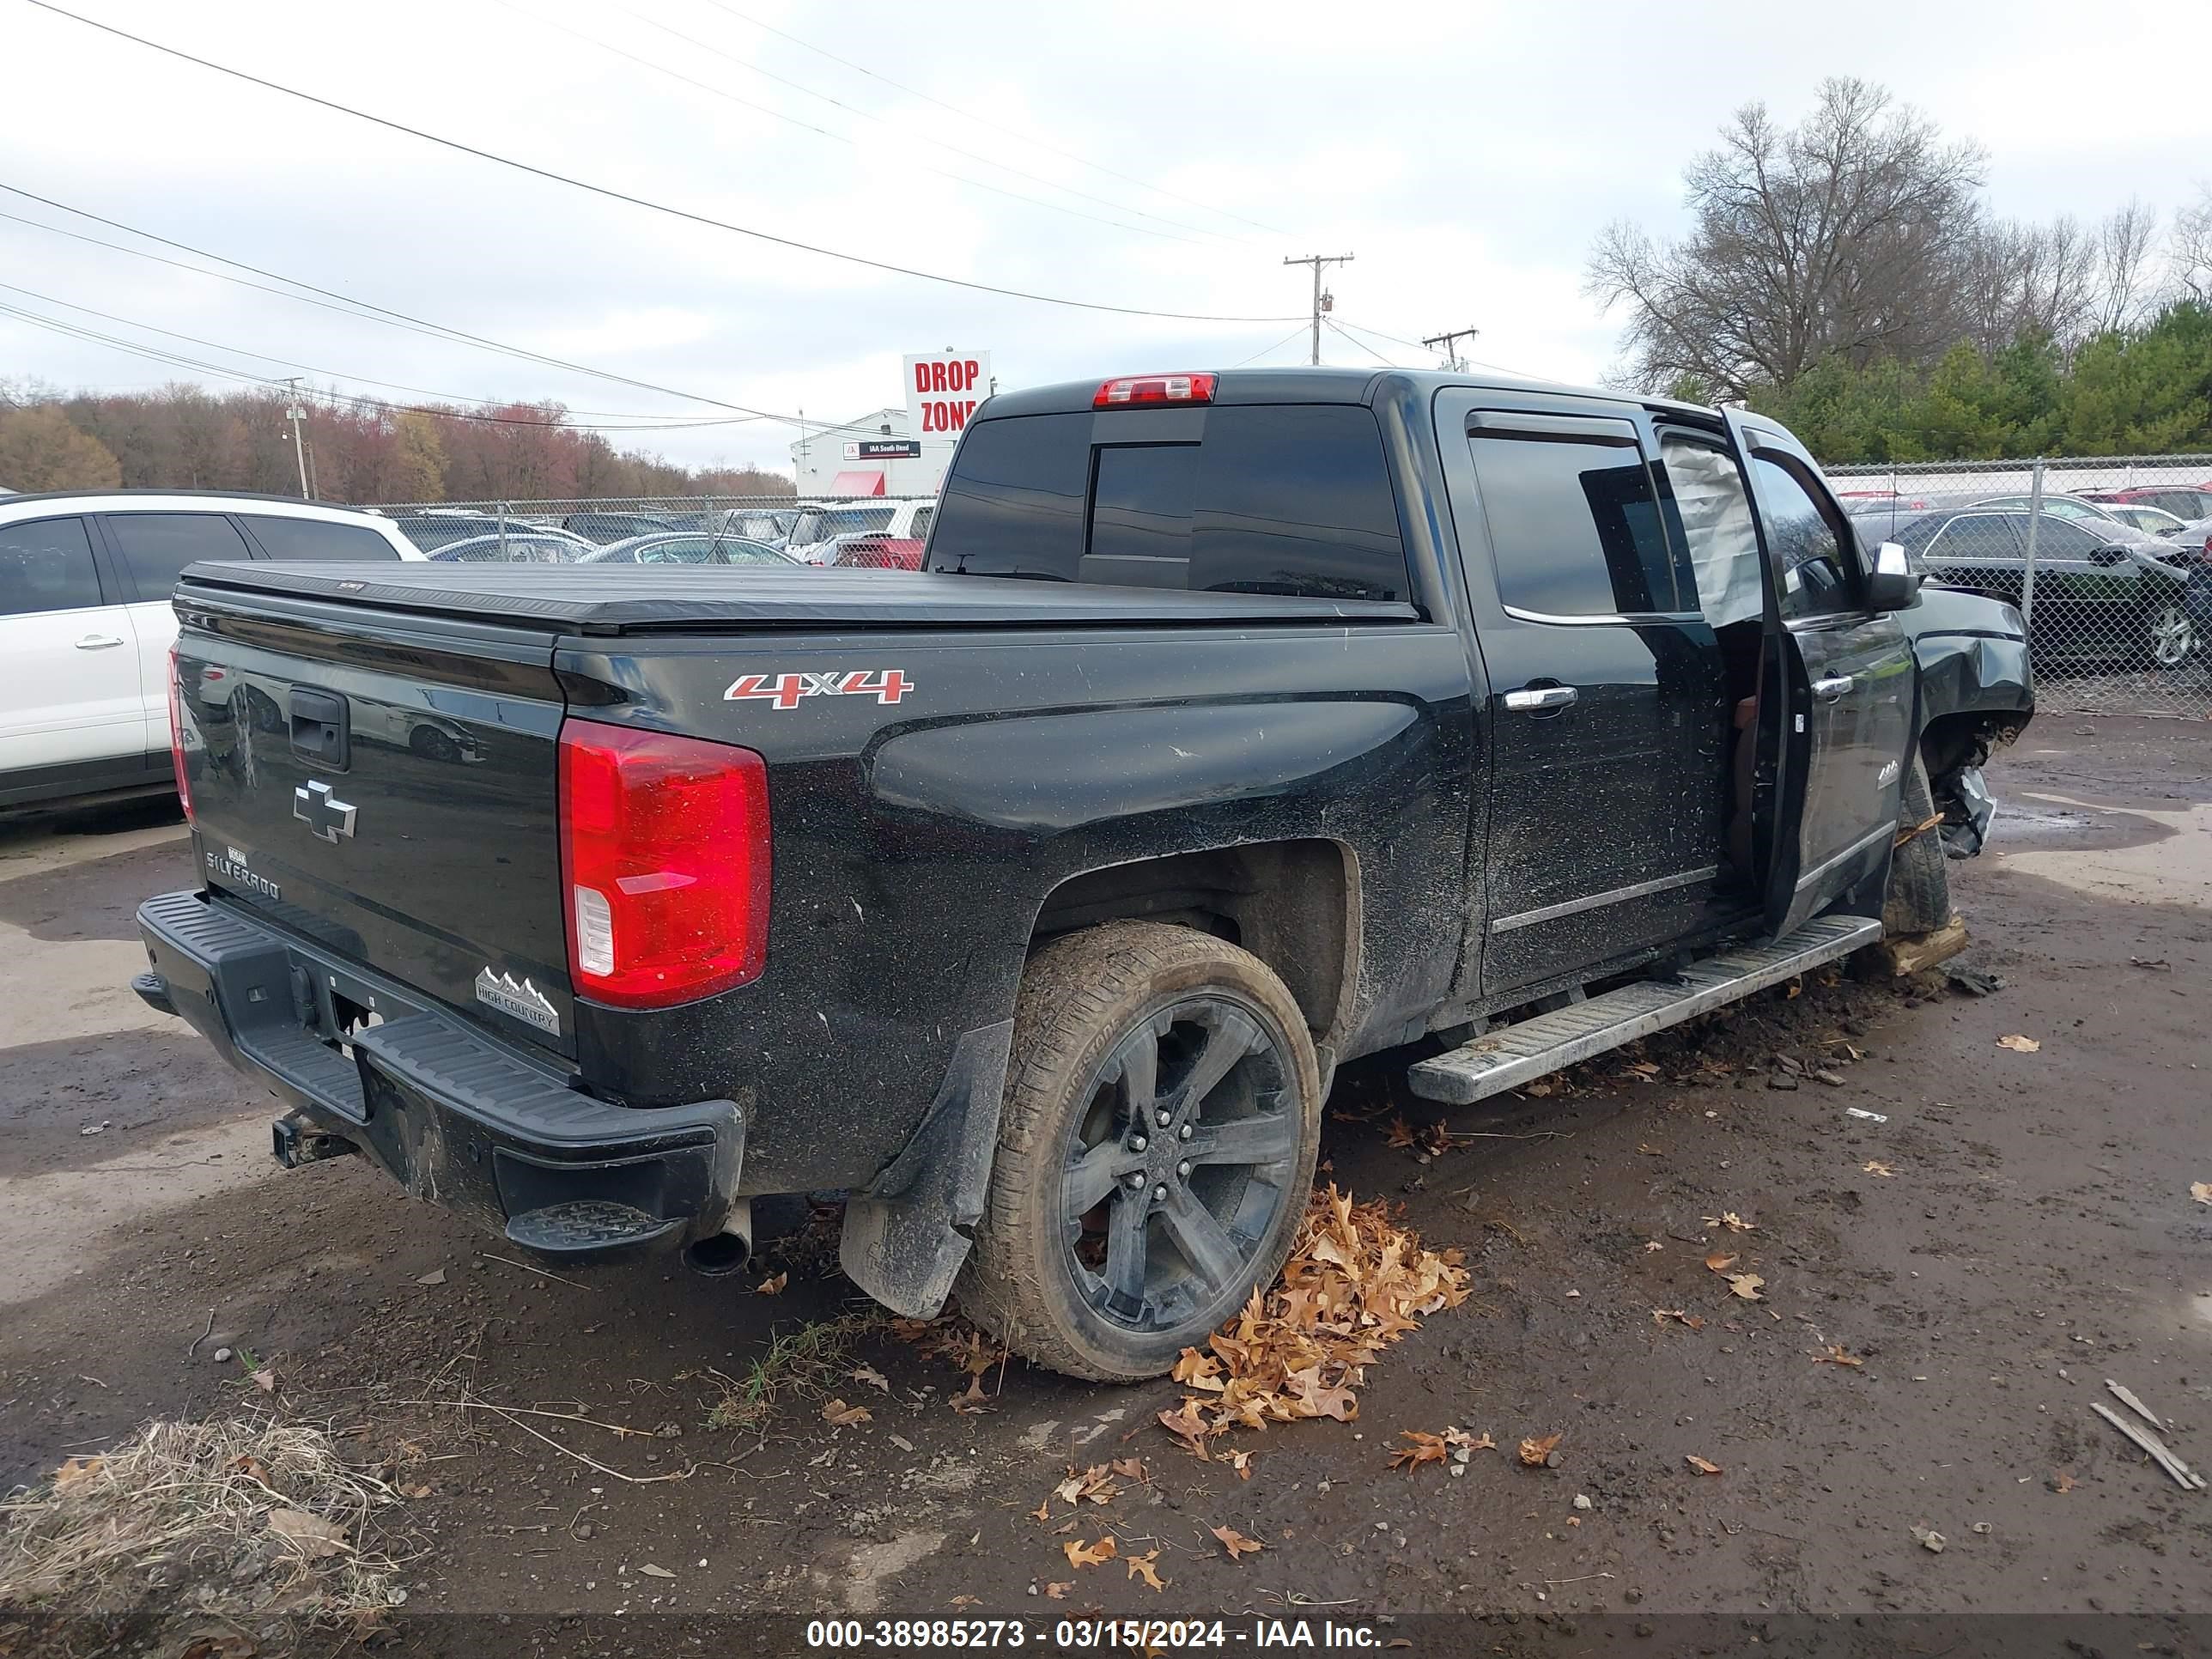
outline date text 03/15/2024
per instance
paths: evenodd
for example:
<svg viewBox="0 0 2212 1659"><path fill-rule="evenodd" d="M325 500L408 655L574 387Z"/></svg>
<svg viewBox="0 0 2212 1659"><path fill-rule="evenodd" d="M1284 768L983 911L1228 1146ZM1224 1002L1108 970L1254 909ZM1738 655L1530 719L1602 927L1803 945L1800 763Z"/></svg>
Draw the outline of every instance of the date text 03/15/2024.
<svg viewBox="0 0 2212 1659"><path fill-rule="evenodd" d="M808 1621L804 1637L808 1648L822 1650L926 1650L1047 1647L1065 1650L1224 1648L1237 1645L1261 1649L1378 1649L1390 1644L1369 1626L1327 1620L1259 1619L1246 1626L1218 1619L1063 1619L1033 1628L1023 1620L952 1619L872 1620L823 1620Z"/></svg>

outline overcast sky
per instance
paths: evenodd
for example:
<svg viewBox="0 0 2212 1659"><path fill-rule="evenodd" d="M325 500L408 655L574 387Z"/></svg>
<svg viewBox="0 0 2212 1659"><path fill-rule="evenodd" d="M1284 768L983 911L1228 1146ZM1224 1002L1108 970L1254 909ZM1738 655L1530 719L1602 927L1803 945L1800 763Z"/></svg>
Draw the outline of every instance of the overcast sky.
<svg viewBox="0 0 2212 1659"><path fill-rule="evenodd" d="M2212 5L1867 4L1839 9L1522 4L934 3L764 0L62 0L74 9L238 69L575 178L771 234L965 280L1108 305L1271 321L1176 322L1000 297L867 269L586 194L180 63L12 0L0 0L0 63L8 65L0 182L386 308L670 389L647 392L343 316L0 220L0 302L260 376L310 365L318 382L405 400L393 385L471 398L556 398L604 424L726 416L707 399L840 420L898 400L902 352L987 349L1003 386L1132 370L1304 362L1310 276L1284 255L1356 253L1328 276L1339 320L1381 333L1322 338L1325 362L1430 361L1392 340L1477 325L1473 358L1546 378L1595 380L1613 362L1615 329L1580 292L1583 257L1609 218L1678 228L1680 168L1734 106L1756 98L1794 120L1824 74L1864 75L1988 147L1990 205L2002 215L2097 216L2134 191L2168 213L2212 176L2212 103L2197 66L2212 61ZM96 388L150 387L184 372L0 315L0 374ZM787 465L790 428L764 421L616 437L679 459ZM0 211L186 258L64 213L0 193ZM194 345L70 309L60 301L216 343Z"/></svg>

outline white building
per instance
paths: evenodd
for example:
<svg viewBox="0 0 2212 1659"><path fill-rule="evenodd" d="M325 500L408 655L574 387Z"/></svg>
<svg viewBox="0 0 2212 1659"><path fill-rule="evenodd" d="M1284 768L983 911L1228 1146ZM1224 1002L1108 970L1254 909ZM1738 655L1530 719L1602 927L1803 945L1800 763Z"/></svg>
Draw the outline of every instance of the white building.
<svg viewBox="0 0 2212 1659"><path fill-rule="evenodd" d="M810 427L790 446L797 489L799 498L836 495L926 495L938 493L957 440L957 434L912 440L908 411L902 408L883 408L847 422Z"/></svg>

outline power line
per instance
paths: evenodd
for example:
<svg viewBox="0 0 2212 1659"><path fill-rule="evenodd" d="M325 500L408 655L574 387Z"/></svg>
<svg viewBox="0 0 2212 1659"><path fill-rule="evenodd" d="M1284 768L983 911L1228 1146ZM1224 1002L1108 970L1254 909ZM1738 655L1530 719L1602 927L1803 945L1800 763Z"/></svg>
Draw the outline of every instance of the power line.
<svg viewBox="0 0 2212 1659"><path fill-rule="evenodd" d="M141 357L270 391L288 391L288 382L92 330L0 301L0 314L46 331L107 347ZM500 426L517 426L609 434L692 428L735 423L720 420L611 425L498 416L427 405L404 404L361 395L329 391L317 394L326 401L396 414L414 413L433 417Z"/></svg>
<svg viewBox="0 0 2212 1659"><path fill-rule="evenodd" d="M854 72L976 124L1006 134L1102 173L1251 227L1279 234L1290 234L1287 231L1191 198L1091 161L1012 127L977 114L879 73L716 0L705 0L714 9L812 52Z"/></svg>
<svg viewBox="0 0 2212 1659"><path fill-rule="evenodd" d="M258 283L17 216L0 213L0 218L79 241L348 316L609 381L681 398L815 433L859 431L862 425L806 422L805 418L755 409L551 356L401 313L181 242L0 182L0 190L141 238L305 290L301 294Z"/></svg>
<svg viewBox="0 0 2212 1659"><path fill-rule="evenodd" d="M495 0L498 3L541 27L553 28L587 45L621 58L631 63L732 103L797 127L803 131L858 149L858 142L848 134L836 132L716 86L631 52L623 48L580 31L556 20L539 17L514 3L514 0ZM940 168L923 165L921 169L958 184L998 195L1023 204L1133 233L1197 246L1193 238L1106 218L1062 204L1046 201ZM618 5L615 9L655 27L663 28L695 48L724 57L746 69L755 68L703 41L699 41ZM883 119L869 112L858 109L833 99L827 100L836 106L871 120ZM967 155L973 154L951 146L939 145L957 155ZM939 142L918 134L902 135L932 143ZM1036 177L1007 167L1006 170L1024 178ZM992 165L1005 166L984 157L974 157ZM1150 218L1139 210L1126 210ZM1049 186L1052 181L1039 179Z"/></svg>
<svg viewBox="0 0 2212 1659"><path fill-rule="evenodd" d="M514 401L457 394L313 365L188 334L112 313L9 283L0 283L0 289L132 328L337 380L355 381L453 403L476 404L495 409ZM667 422L672 424L731 424L761 417L755 416L702 420L681 416L631 416L627 411L570 410L580 416Z"/></svg>
<svg viewBox="0 0 2212 1659"><path fill-rule="evenodd" d="M204 69L524 173L668 216L870 269L998 296L1105 313L1184 321L1240 324L1286 322L1290 318L1183 313L1078 300L952 276L820 246L671 205L529 163L380 116L230 67L69 10L47 0L26 0L38 9Z"/></svg>
<svg viewBox="0 0 2212 1659"><path fill-rule="evenodd" d="M1464 364L1455 349L1456 341L1463 338L1470 341L1479 337L1480 331L1475 328L1446 331L1436 337L1425 337L1421 343L1424 347L1439 350L1445 360L1444 366L1448 371L1455 373L1463 371Z"/></svg>
<svg viewBox="0 0 2212 1659"><path fill-rule="evenodd" d="M1302 322L1300 325L1281 339L1235 364L1231 365L1232 368L1244 367L1291 343L1306 331L1305 325Z"/></svg>
<svg viewBox="0 0 2212 1659"><path fill-rule="evenodd" d="M1242 240L1219 233L1085 191L1018 167L998 158L975 152L922 133L900 130L902 141L918 141L1039 185L1117 211L1133 214L1164 225L1226 241L1237 242ZM893 125L887 117L850 103L766 69L615 1L613 9L695 49L707 52L754 76L759 76L860 118L882 125ZM1000 188L996 192L1066 213L1077 211L1054 204L1040 202ZM1148 234L1165 235L1169 233L1146 230L1141 227L1121 225L1117 221L1097 220L1094 215L1078 214L1085 218ZM770 110L781 118L796 119ZM977 187L990 190L997 187L979 184ZM942 173L945 177L959 179L962 175ZM1170 240L1186 240L1189 238L1170 236ZM498 0L501 4L511 4L513 0Z"/></svg>
<svg viewBox="0 0 2212 1659"><path fill-rule="evenodd" d="M1333 319L1324 319L1328 327L1336 335L1365 352L1383 366L1395 368L1401 366L1382 356L1338 325Z"/></svg>

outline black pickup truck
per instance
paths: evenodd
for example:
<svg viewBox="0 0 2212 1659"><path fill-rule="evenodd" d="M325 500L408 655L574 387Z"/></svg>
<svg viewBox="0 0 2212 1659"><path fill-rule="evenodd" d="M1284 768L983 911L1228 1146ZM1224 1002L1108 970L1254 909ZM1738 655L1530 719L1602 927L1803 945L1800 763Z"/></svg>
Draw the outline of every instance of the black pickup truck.
<svg viewBox="0 0 2212 1659"><path fill-rule="evenodd" d="M146 1001L183 1017L285 1104L276 1146L287 1164L353 1151L534 1251L583 1257L663 1244L709 1273L743 1263L755 1195L842 1190L847 1271L891 1308L927 1315L948 1297L1033 1359L1092 1378L1152 1375L1277 1272L1310 1182L1325 1094L1345 1060L1405 1045L1416 1093L1468 1103L1903 931L1949 921L1943 850L1971 851L1988 821L1977 767L2032 708L2019 616L1998 601L1928 590L1894 548L1863 550L1802 447L1763 417L1582 390L1433 374L1275 370L1132 377L999 395L978 410L952 461L921 572L511 566L192 566L179 587L173 723L202 883L143 906Z"/></svg>

